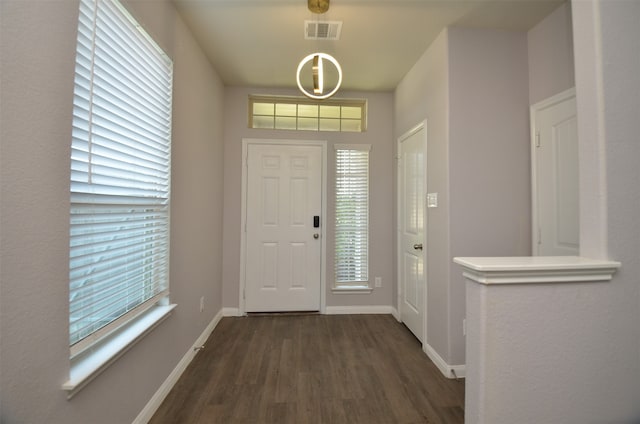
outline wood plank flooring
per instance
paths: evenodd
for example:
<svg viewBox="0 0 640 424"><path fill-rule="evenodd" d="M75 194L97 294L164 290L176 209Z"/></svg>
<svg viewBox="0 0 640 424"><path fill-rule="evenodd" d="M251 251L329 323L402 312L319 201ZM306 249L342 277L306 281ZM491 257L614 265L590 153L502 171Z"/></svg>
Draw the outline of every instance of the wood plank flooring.
<svg viewBox="0 0 640 424"><path fill-rule="evenodd" d="M422 351L419 343L407 329L390 315L278 315L272 316L230 317L222 319L205 345L205 349L199 352L151 420L151 424L178 423L279 423L344 423L389 424L412 423L455 424L464 422L464 380L447 380Z"/></svg>

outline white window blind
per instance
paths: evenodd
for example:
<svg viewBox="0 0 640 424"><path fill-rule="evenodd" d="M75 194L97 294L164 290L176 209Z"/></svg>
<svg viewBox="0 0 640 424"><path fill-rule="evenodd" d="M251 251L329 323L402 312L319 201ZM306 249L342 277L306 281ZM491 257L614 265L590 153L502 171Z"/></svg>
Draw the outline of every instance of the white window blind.
<svg viewBox="0 0 640 424"><path fill-rule="evenodd" d="M337 285L368 285L368 245L369 195L369 155L370 145L336 145L336 224L335 269Z"/></svg>
<svg viewBox="0 0 640 424"><path fill-rule="evenodd" d="M172 62L116 0L81 0L75 76L71 165L70 250L70 342L72 356L148 309L168 294L171 102L172 90Z"/></svg>

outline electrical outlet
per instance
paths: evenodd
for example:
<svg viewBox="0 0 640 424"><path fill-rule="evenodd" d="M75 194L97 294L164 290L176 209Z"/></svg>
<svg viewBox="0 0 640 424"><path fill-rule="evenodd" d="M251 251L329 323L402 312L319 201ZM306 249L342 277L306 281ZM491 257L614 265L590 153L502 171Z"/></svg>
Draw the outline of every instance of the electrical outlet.
<svg viewBox="0 0 640 424"><path fill-rule="evenodd" d="M382 286L382 278L380 277L375 277L375 287L377 288L381 288Z"/></svg>
<svg viewBox="0 0 640 424"><path fill-rule="evenodd" d="M430 208L434 208L438 207L438 193L427 193L427 207Z"/></svg>
<svg viewBox="0 0 640 424"><path fill-rule="evenodd" d="M204 296L200 298L200 312L203 312L204 310Z"/></svg>

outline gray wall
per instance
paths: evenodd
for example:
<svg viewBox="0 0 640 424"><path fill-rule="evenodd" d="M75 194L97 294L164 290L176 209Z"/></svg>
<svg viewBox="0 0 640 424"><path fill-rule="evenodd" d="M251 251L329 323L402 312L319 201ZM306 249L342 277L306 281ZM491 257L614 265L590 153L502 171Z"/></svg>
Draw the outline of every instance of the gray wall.
<svg viewBox="0 0 640 424"><path fill-rule="evenodd" d="M640 109L640 50L637 45L640 38L640 3L636 1L573 1L573 28L576 70L576 84L580 157L580 196L581 215L580 226L581 256L618 260L623 264L611 282L591 291L588 296L597 300L598 309L589 314L602 317L590 331L589 340L593 348L586 359L592 374L581 384L572 385L572 397L584 401L583 422L589 420L605 422L637 422L640 417L638 398L640 391L640 280L640 222L638 218L640 211L640 169L637 164L640 153L640 121L638 113Z"/></svg>
<svg viewBox="0 0 640 424"><path fill-rule="evenodd" d="M427 182L427 192L438 192L438 208L427 210L426 251L427 256L426 277L428 282L427 305L427 343L447 361L448 357L449 329L449 268L450 259L449 218L449 77L448 54L448 31L444 30L435 40L403 79L396 89L395 94L394 122L396 139L416 125L426 119L427 136L427 158L426 162Z"/></svg>
<svg viewBox="0 0 640 424"><path fill-rule="evenodd" d="M427 192L438 192L438 208L428 209L427 246L427 324L427 342L448 365L463 365L465 346L462 324L465 314L464 280L451 260L455 256L516 256L530 254L530 179L529 175L527 50L525 33L449 28L442 33L405 77L395 91L396 138L422 120L427 119Z"/></svg>
<svg viewBox="0 0 640 424"><path fill-rule="evenodd" d="M450 113L450 229L451 257L464 256L526 256L531 254L531 204L527 53L526 34L521 32L493 31L457 28L450 28L449 33ZM452 364L463 364L465 345L462 320L465 316L465 283L458 266L450 260L450 307L450 359Z"/></svg>
<svg viewBox="0 0 640 424"><path fill-rule="evenodd" d="M363 98L368 100L368 128L364 133L316 132L248 129L248 95L253 94L300 96L298 90L266 89L239 87L227 87L225 91L224 170L224 236L223 271L224 290L223 305L232 309L239 306L240 251L241 229L241 187L242 173L241 158L243 138L274 139L326 140L328 161L327 196L327 217L323 221L327 226L326 306L346 306L391 305L394 280L393 271L393 243L394 229L392 225L394 208L393 195L393 144L392 131L393 101L392 93L341 92L338 97L349 98ZM382 288L376 288L371 294L332 294L330 290L334 282L334 183L335 155L333 145L337 143L358 143L371 144L370 161L370 258L369 269L371 285L375 276L382 276Z"/></svg>
<svg viewBox="0 0 640 424"><path fill-rule="evenodd" d="M571 4L567 2L561 6L530 30L527 35L529 74L529 101L531 105L536 103L575 86L573 52L573 46L571 16Z"/></svg>
<svg viewBox="0 0 640 424"><path fill-rule="evenodd" d="M640 214L640 170L636 164L640 153L638 112L640 108L640 50L637 45L640 38L640 4L636 1L601 1L579 0L572 3L580 162L580 184L581 214L580 220L581 256L599 259L612 259L622 263L611 281L489 286L468 282L469 316L491 324L482 329L488 343L480 347L478 331L470 331L469 346L474 346L474 361L487 371L479 377L492 380L492 384L477 384L467 391L467 417L469 422L514 423L638 423L640 419L640 287L639 283ZM483 307L477 302L481 297L487 302Z"/></svg>
<svg viewBox="0 0 640 424"><path fill-rule="evenodd" d="M68 318L69 181L73 81L78 7L77 0L43 1L0 1L1 54L0 155L1 200L0 207L0 370L1 404L0 421L8 423L126 423L135 418L222 306L222 143L223 85L168 1L133 1L128 3L132 12L174 60L174 98L171 233L171 299L179 305L171 316L69 401L61 387L69 373ZM199 313L199 299L205 295L205 312Z"/></svg>
<svg viewBox="0 0 640 424"><path fill-rule="evenodd" d="M640 169L637 162L640 157L640 28L640 2L634 1L609 2L599 1L602 26L602 77L604 97L603 111L606 148L606 181L608 256L622 262L622 268L602 299L601 309L613 312L603 332L595 335L600 347L616 346L615 352L604 362L599 355L594 367L604 366L601 372L611 377L599 384L600 394L592 407L595 412L599 406L612 417L620 416L635 420L640 420L640 406L637 401L640 390L640 303L640 219ZM594 89L580 86L577 93L578 102L582 102L583 89ZM581 228L581 238L583 232L589 232L589 228ZM625 364L616 368L615 363Z"/></svg>

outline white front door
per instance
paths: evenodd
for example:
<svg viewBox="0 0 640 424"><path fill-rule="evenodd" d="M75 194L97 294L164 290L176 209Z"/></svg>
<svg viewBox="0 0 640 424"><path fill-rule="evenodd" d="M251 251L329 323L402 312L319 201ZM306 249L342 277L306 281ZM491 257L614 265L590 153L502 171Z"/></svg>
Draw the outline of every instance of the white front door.
<svg viewBox="0 0 640 424"><path fill-rule="evenodd" d="M533 225L534 254L544 256L579 255L579 198L578 149L576 109L576 101L572 89L532 107L533 133L534 202Z"/></svg>
<svg viewBox="0 0 640 424"><path fill-rule="evenodd" d="M400 160L398 165L399 187L399 227L398 248L400 292L400 315L402 321L420 341L423 341L423 319L425 311L425 263L424 259L426 246L424 235L425 220L424 207L425 175L425 163L424 158L426 129L421 125L399 139L399 152Z"/></svg>
<svg viewBox="0 0 640 424"><path fill-rule="evenodd" d="M321 267L321 235L322 187L323 151L320 145L249 144L247 150L246 205L245 312L297 311L318 311L320 307Z"/></svg>

